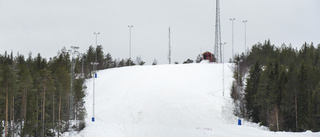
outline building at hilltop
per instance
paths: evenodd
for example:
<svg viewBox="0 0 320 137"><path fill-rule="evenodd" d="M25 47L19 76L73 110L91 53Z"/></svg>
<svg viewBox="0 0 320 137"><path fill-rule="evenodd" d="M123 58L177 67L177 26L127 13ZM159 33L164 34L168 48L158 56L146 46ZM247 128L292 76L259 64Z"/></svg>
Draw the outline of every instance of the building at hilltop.
<svg viewBox="0 0 320 137"><path fill-rule="evenodd" d="M207 51L208 52L204 52L202 55L203 60L209 60L209 62L216 62L216 58L215 57L213 53L212 55L212 53Z"/></svg>

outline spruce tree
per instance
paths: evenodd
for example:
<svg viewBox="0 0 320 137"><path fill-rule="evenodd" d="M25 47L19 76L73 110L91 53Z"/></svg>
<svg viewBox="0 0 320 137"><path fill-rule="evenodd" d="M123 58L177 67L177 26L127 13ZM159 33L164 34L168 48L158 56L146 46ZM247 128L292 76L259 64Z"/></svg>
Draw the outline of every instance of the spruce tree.
<svg viewBox="0 0 320 137"><path fill-rule="evenodd" d="M274 76L273 67L272 63L269 63L269 64L262 73L259 81L257 94L256 94L254 99L254 103L258 109L259 111L259 117L261 124L267 126L268 124L267 119L268 121L268 116L270 107L268 102L268 98L270 91L272 91L274 88Z"/></svg>
<svg viewBox="0 0 320 137"><path fill-rule="evenodd" d="M258 88L261 72L262 71L258 61L256 61L255 65L251 67L250 71L249 72L249 77L247 80L247 82L245 90L245 98L247 113L247 117L251 119L252 119L253 122L257 122L261 121L259 119L258 109L254 104L254 96L256 95Z"/></svg>
<svg viewBox="0 0 320 137"><path fill-rule="evenodd" d="M308 93L307 84L308 80L307 71L306 67L304 63L302 63L298 76L298 80L299 82L298 86L297 101L297 110L298 116L297 120L298 124L298 131L302 131L306 130L306 126L308 125L304 125L307 123L305 123L306 119L305 120L308 110Z"/></svg>
<svg viewBox="0 0 320 137"><path fill-rule="evenodd" d="M311 115L309 115L308 119L307 119L311 127L311 130L314 132L319 132L320 130L320 82L319 82L315 89L316 90L313 90L312 94L311 103L309 105L309 109L311 109L310 112L311 110Z"/></svg>

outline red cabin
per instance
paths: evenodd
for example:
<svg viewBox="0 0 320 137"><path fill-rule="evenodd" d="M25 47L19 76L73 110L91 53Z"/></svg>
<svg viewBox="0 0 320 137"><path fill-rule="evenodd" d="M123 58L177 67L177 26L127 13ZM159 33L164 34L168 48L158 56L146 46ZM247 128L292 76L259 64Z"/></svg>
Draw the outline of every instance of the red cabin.
<svg viewBox="0 0 320 137"><path fill-rule="evenodd" d="M206 52L202 54L204 60L209 60L209 62L216 62L216 60L214 54L213 54L209 52Z"/></svg>

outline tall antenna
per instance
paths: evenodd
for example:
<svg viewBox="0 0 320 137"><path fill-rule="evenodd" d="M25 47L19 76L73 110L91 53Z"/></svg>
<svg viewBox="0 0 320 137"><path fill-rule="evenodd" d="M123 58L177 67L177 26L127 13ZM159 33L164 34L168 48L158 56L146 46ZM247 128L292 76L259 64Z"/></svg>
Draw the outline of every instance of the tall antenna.
<svg viewBox="0 0 320 137"><path fill-rule="evenodd" d="M216 0L216 17L215 32L215 41L214 54L216 58L216 61L222 63L222 59L221 46L221 34L220 19L220 5L219 0Z"/></svg>
<svg viewBox="0 0 320 137"><path fill-rule="evenodd" d="M171 35L170 28L169 26L169 36L168 34L169 40L169 52L168 56L169 64L171 64L171 45L170 41L171 43L170 39Z"/></svg>

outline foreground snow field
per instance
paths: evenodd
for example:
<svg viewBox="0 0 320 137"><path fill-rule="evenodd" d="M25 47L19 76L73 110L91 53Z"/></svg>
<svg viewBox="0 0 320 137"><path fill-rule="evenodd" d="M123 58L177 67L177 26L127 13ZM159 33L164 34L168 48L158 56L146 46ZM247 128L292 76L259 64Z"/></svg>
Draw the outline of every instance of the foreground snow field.
<svg viewBox="0 0 320 137"><path fill-rule="evenodd" d="M319 137L320 133L313 133L309 132L299 133L271 132L252 123L244 122L242 126L237 126L237 118L233 114L232 102L230 96L230 88L232 80L232 72L230 68L231 64L225 64L225 95L223 98L222 85L222 64L201 63L201 64L163 65L151 66L138 66L118 68L99 71L96 81L96 92L95 122L91 122L93 97L92 90L92 79L87 80L86 84L87 88L87 95L85 99L85 104L87 111L86 128L74 136L97 137L178 137L253 137L272 137L276 136L281 137L293 137L304 136ZM66 137L71 134L65 134Z"/></svg>

